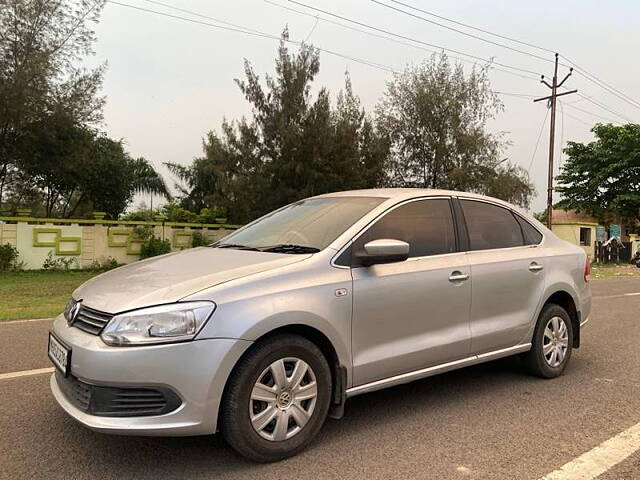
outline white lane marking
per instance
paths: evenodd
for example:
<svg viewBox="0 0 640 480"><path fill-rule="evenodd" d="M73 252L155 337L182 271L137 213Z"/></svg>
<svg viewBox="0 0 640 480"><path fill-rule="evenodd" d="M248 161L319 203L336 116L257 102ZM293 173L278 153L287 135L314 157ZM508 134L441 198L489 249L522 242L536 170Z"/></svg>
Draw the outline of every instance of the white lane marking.
<svg viewBox="0 0 640 480"><path fill-rule="evenodd" d="M627 293L610 295L602 296L593 296L592 299L605 299L618 298L628 296L640 296L640 292L633 292L631 293Z"/></svg>
<svg viewBox="0 0 640 480"><path fill-rule="evenodd" d="M595 478L604 473L640 449L640 422L630 428L607 440L584 454L569 462L559 469L545 476L540 480L590 480Z"/></svg>
<svg viewBox="0 0 640 480"><path fill-rule="evenodd" d="M0 380L4 380L26 376L30 376L43 374L50 373L54 372L54 367L46 367L48 368L43 368L30 370L13 372L0 374Z"/></svg>
<svg viewBox="0 0 640 480"><path fill-rule="evenodd" d="M19 324L24 323L38 322L47 321L51 321L55 319L53 318L43 318L39 319L26 319L22 320L4 321L0 321L0 326L3 325Z"/></svg>

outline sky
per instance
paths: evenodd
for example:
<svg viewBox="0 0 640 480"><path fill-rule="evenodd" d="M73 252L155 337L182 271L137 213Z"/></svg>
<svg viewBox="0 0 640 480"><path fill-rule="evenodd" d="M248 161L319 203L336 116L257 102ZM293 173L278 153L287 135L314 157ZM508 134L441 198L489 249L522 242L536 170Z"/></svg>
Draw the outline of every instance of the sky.
<svg viewBox="0 0 640 480"><path fill-rule="evenodd" d="M528 170L538 193L531 206L531 211L543 211L546 201L549 124L546 102L534 103L532 97L549 95L549 89L540 83L538 73L553 76L553 50L632 99L640 101L639 23L640 2L629 0L532 1L466 0L446 1L404 0L400 1L444 17L551 50L545 51L493 37L410 9L390 0L299 0L304 4L422 42L407 46L332 24L328 20L384 35L286 0L246 0L224 1L188 0L160 0L165 6L150 0L117 0L121 3L215 25L223 25L207 17L277 36L288 26L291 40L305 40L322 49L398 70L419 63L442 47L532 72L491 70L490 77L493 90L519 96L500 95L505 109L487 126L492 133L502 133L509 144L502 156ZM222 120L250 114L250 108L233 80L244 76L244 58L262 75L273 72L277 40L212 27L108 2L96 27L95 56L90 59L90 65L108 62L102 93L107 97L104 128L111 137L123 139L130 154L145 157L169 178L162 162L188 164L202 153L202 139L208 130L219 130ZM640 121L640 109L624 101L575 72L564 84L582 94L565 96L558 108L556 135L556 168L560 162L560 145L570 141L586 142L593 139L590 129L597 122ZM344 86L345 72L349 72L354 90L367 111L372 112L393 73L325 52L320 53L320 72L313 85L327 87L334 97ZM543 57L536 58L473 38L384 7L382 2L423 17ZM471 68L475 60L449 51L449 57L466 58L465 69ZM178 11L168 6L188 10L202 16ZM277 5L294 9L307 15L287 10ZM559 77L568 71L561 65ZM136 200L149 203L149 199L140 197Z"/></svg>

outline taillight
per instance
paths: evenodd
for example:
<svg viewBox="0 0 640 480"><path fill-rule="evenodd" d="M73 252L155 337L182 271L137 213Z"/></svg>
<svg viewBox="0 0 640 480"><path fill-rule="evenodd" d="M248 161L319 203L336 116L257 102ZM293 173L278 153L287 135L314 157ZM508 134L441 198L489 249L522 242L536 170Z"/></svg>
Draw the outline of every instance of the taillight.
<svg viewBox="0 0 640 480"><path fill-rule="evenodd" d="M587 255L584 268L584 280L585 282L589 282L591 273L590 259Z"/></svg>

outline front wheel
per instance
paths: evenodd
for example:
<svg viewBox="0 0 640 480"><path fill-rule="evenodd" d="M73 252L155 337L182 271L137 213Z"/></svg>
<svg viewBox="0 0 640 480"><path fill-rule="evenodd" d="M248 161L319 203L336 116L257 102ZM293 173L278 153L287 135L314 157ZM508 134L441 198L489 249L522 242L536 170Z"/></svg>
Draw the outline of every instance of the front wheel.
<svg viewBox="0 0 640 480"><path fill-rule="evenodd" d="M524 362L531 374L544 378L553 378L562 374L569 362L572 353L573 335L571 320L565 309L558 305L552 304L546 304L539 317L533 337L531 350L523 355Z"/></svg>
<svg viewBox="0 0 640 480"><path fill-rule="evenodd" d="M242 358L232 374L224 393L220 422L222 433L228 444L242 455L254 461L265 462L277 461L296 454L305 448L317 434L326 418L330 402L332 385L330 369L324 356L316 345L301 336L284 334L274 336L258 343Z"/></svg>

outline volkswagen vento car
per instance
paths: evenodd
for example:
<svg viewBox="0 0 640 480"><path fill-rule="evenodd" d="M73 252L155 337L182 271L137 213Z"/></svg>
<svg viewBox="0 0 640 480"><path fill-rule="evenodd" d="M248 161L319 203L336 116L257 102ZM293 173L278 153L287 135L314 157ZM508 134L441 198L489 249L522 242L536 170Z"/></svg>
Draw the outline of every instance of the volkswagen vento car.
<svg viewBox="0 0 640 480"><path fill-rule="evenodd" d="M316 436L327 416L340 418L347 398L509 355L520 355L529 371L544 378L557 377L565 370L590 312L589 260L583 249L561 240L539 222L503 201L462 192L409 189L381 189L332 193L294 202L253 222L211 245L144 260L105 273L77 288L66 310L55 320L49 339L49 356L57 369L50 382L53 395L62 408L79 422L96 431L130 435L194 435L221 432L228 443L241 454L256 461L274 461L298 453Z"/></svg>

